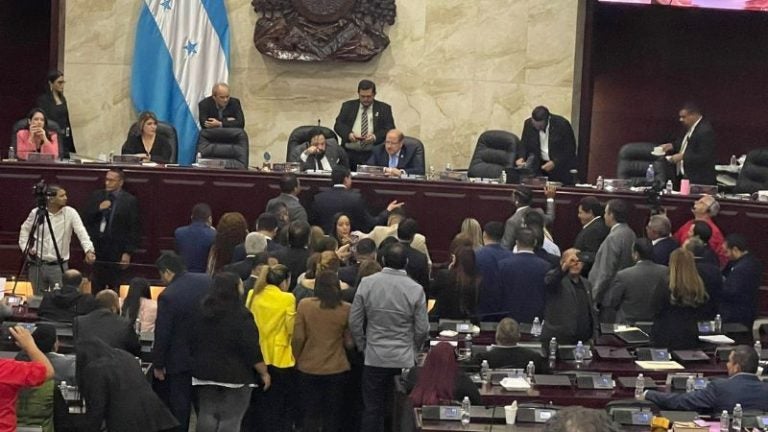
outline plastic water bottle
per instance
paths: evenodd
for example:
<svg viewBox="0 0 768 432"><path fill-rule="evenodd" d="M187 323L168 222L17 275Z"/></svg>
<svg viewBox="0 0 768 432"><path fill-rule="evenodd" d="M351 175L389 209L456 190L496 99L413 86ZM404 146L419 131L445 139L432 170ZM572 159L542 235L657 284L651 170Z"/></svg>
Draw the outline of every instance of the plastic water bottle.
<svg viewBox="0 0 768 432"><path fill-rule="evenodd" d="M202 158L201 152L197 152L196 155L195 160L195 164L197 164L199 165Z"/></svg>
<svg viewBox="0 0 768 432"><path fill-rule="evenodd" d="M728 410L723 410L721 414L720 421L720 431L723 432L728 432L730 424L729 423L729 415L727 411Z"/></svg>
<svg viewBox="0 0 768 432"><path fill-rule="evenodd" d="M471 409L471 404L469 399L466 395L462 400L461 407L461 422L464 427L470 424L471 417L470 413Z"/></svg>
<svg viewBox="0 0 768 432"><path fill-rule="evenodd" d="M53 290L56 291L61 289L61 287L59 283L58 282L54 284Z"/></svg>
<svg viewBox="0 0 768 432"><path fill-rule="evenodd" d="M637 377L635 387L635 399L640 399L643 397L644 391L645 381L644 377L642 373L640 373Z"/></svg>
<svg viewBox="0 0 768 432"><path fill-rule="evenodd" d="M735 431L741 431L742 425L742 421L743 413L741 404L737 403L733 410L733 418L731 424L731 429Z"/></svg>
<svg viewBox="0 0 768 432"><path fill-rule="evenodd" d="M502 169L500 179L500 183L502 184L506 184L507 182L507 175L506 170Z"/></svg>
<svg viewBox="0 0 768 432"><path fill-rule="evenodd" d="M599 190L603 190L604 188L604 180L602 176L601 175L597 177L596 184L596 189Z"/></svg>
<svg viewBox="0 0 768 432"><path fill-rule="evenodd" d="M645 178L647 183L652 184L655 178L655 171L653 165L654 164L649 164L647 169L646 172Z"/></svg>
<svg viewBox="0 0 768 432"><path fill-rule="evenodd" d="M671 179L669 180L667 180L665 187L665 194L670 195L672 194L673 190L673 183Z"/></svg>
<svg viewBox="0 0 768 432"><path fill-rule="evenodd" d="M481 364L480 376L483 381L489 381L490 377L490 369L489 364L487 360L483 360Z"/></svg>
<svg viewBox="0 0 768 432"><path fill-rule="evenodd" d="M686 393L690 393L694 391L695 381L693 376L689 376L686 380Z"/></svg>
<svg viewBox="0 0 768 432"><path fill-rule="evenodd" d="M557 341L555 337L552 337L550 341L549 348L549 360L552 364L556 361L557 353L557 347L558 349Z"/></svg>
<svg viewBox="0 0 768 432"><path fill-rule="evenodd" d="M717 334L721 334L722 330L722 318L720 314L717 314L714 320L714 332Z"/></svg>
<svg viewBox="0 0 768 432"><path fill-rule="evenodd" d="M532 381L534 377L535 373L535 365L533 361L529 361L526 367L526 376Z"/></svg>
<svg viewBox="0 0 768 432"><path fill-rule="evenodd" d="M733 155L731 155L730 161L730 165L734 166L737 165L738 165L738 160L735 154Z"/></svg>
<svg viewBox="0 0 768 432"><path fill-rule="evenodd" d="M578 341L578 342L574 351L574 359L577 366L577 367L582 365L584 360L584 347L582 341Z"/></svg>
<svg viewBox="0 0 768 432"><path fill-rule="evenodd" d="M15 148L12 146L9 147L8 158L10 160L14 160L16 159L16 155Z"/></svg>
<svg viewBox="0 0 768 432"><path fill-rule="evenodd" d="M472 336L471 334L467 334L465 338L465 342L464 347L466 352L470 355L471 355L472 349Z"/></svg>
<svg viewBox="0 0 768 432"><path fill-rule="evenodd" d="M540 336L541 334L542 328L541 323L539 317L535 317L532 324L531 333L534 336Z"/></svg>
<svg viewBox="0 0 768 432"><path fill-rule="evenodd" d="M762 345L760 340L756 340L754 344L754 348L757 354L759 362L760 361L762 360Z"/></svg>
<svg viewBox="0 0 768 432"><path fill-rule="evenodd" d="M135 321L134 325L134 329L137 335L141 335L141 330L142 332L141 326L141 322L139 318L138 317Z"/></svg>

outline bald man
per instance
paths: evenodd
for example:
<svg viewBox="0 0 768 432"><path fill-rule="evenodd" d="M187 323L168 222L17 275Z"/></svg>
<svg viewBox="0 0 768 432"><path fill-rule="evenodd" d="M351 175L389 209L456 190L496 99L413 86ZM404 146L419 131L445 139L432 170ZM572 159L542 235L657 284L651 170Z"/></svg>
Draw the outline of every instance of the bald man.
<svg viewBox="0 0 768 432"><path fill-rule="evenodd" d="M244 116L240 102L237 98L230 97L229 86L225 83L216 83L212 89L211 95L199 102L199 121L202 128L244 128Z"/></svg>
<svg viewBox="0 0 768 432"><path fill-rule="evenodd" d="M122 349L139 357L141 347L138 336L134 330L132 322L119 315L119 301L117 292L107 289L98 293L95 298L96 304L96 309L88 314L74 319L73 334L76 346L78 340L83 340L87 338L99 338L112 347Z"/></svg>
<svg viewBox="0 0 768 432"><path fill-rule="evenodd" d="M392 129L387 132L383 146L379 146L374 149L367 162L368 165L381 166L385 167L385 175L392 177L400 177L408 174L415 175L424 175L424 158L423 149L420 149L413 145L405 145L404 139L404 135L399 129Z"/></svg>

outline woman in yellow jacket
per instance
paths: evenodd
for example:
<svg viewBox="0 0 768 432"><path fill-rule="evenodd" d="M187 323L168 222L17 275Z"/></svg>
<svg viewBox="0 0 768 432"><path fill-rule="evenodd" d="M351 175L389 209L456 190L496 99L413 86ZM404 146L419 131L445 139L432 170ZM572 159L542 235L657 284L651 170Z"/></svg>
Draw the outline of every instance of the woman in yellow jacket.
<svg viewBox="0 0 768 432"><path fill-rule="evenodd" d="M263 394L258 411L261 426L258 430L281 432L292 430L291 420L297 418L294 369L295 361L291 346L296 310L295 296L287 292L289 284L289 271L286 266L279 264L270 266L266 265L262 266L258 279L253 289L249 292L246 302L247 307L253 314L259 331L262 354L272 379L271 388Z"/></svg>

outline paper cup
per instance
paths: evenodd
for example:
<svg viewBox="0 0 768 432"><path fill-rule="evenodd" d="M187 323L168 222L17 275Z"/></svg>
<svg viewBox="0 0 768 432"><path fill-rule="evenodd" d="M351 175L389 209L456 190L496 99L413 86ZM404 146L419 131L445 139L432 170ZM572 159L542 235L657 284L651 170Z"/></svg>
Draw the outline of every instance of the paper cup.
<svg viewBox="0 0 768 432"><path fill-rule="evenodd" d="M506 424L510 425L514 425L516 420L517 411L517 407L507 406L504 407L505 413Z"/></svg>

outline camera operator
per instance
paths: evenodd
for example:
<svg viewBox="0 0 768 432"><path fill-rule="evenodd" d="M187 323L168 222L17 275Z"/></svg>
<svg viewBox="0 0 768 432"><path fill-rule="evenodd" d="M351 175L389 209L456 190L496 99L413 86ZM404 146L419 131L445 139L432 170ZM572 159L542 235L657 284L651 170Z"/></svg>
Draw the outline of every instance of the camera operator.
<svg viewBox="0 0 768 432"><path fill-rule="evenodd" d="M21 226L19 237L19 245L23 252L28 243L29 237L33 237L29 249L27 258L29 262L28 274L35 296L42 295L43 291L52 288L56 282L61 284L62 274L62 268L67 271L70 252L70 245L73 231L77 236L85 253L85 263L92 264L96 258L93 245L86 229L78 213L74 208L67 206L67 197L66 190L59 186L39 184L35 188L35 193L38 197L38 204L45 204L32 210L27 218ZM39 210L47 210L49 215L55 239L51 237L47 222L44 218L38 227L34 227ZM62 265L60 267L54 244L54 239L59 251Z"/></svg>

